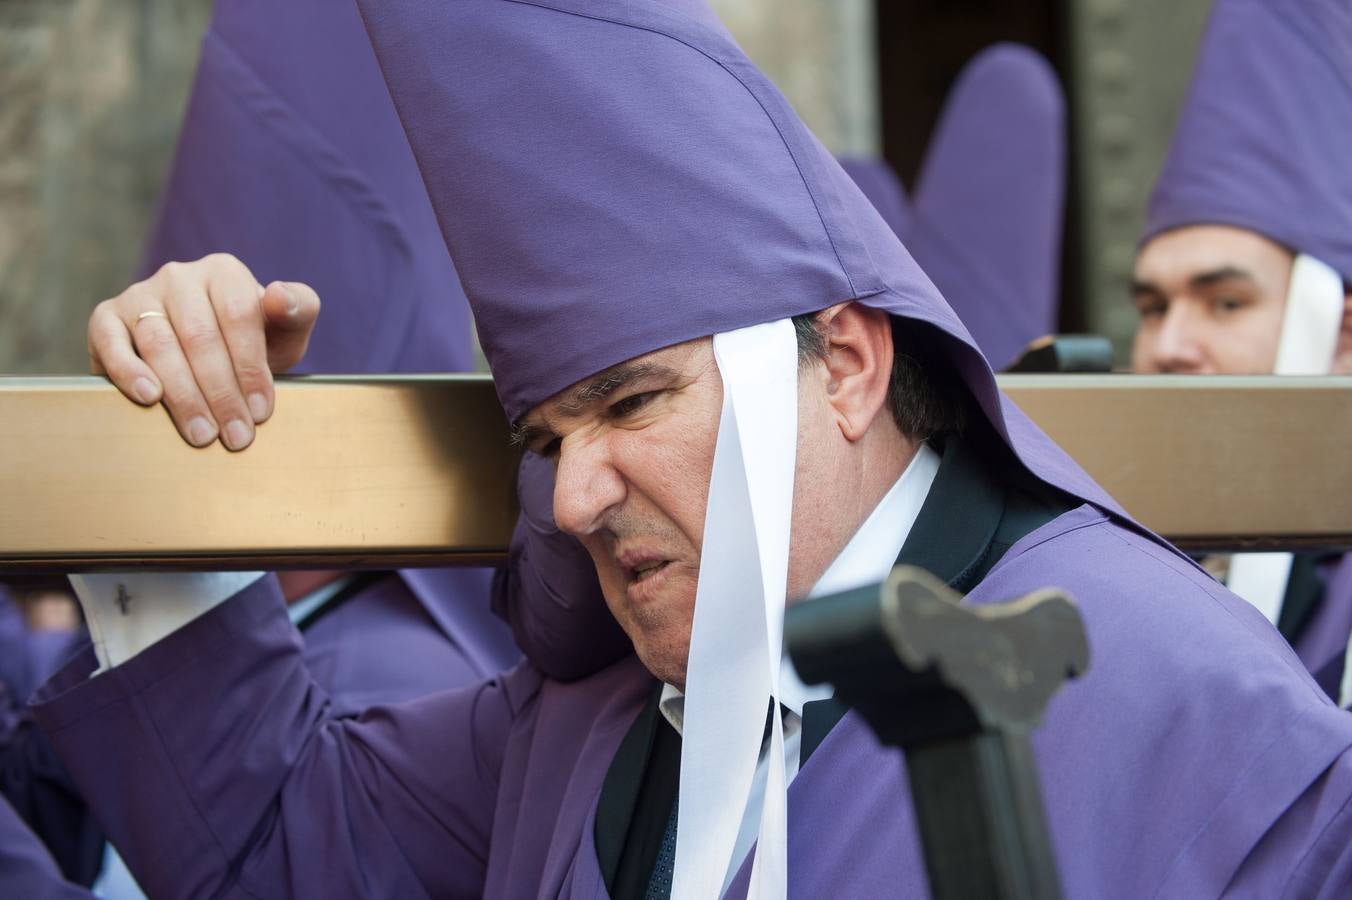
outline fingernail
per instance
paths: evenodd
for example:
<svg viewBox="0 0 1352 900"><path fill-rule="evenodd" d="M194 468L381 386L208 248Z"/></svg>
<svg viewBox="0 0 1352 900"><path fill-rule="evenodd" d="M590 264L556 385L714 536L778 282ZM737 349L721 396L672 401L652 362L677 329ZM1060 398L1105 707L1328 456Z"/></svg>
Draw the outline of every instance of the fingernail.
<svg viewBox="0 0 1352 900"><path fill-rule="evenodd" d="M148 405L155 402L158 395L154 384L148 379L144 377L138 377L133 384L133 392L137 400L142 403Z"/></svg>
<svg viewBox="0 0 1352 900"><path fill-rule="evenodd" d="M197 446L202 446L211 442L215 436L215 430L209 421L199 415L188 422L188 434L190 442Z"/></svg>
<svg viewBox="0 0 1352 900"><path fill-rule="evenodd" d="M251 439L251 429L242 421L237 419L229 421L223 430L223 440L227 448L231 450L239 450L248 445Z"/></svg>
<svg viewBox="0 0 1352 900"><path fill-rule="evenodd" d="M283 284L282 288L287 297L287 305L286 310L288 315L293 316L298 313L300 306L300 302L299 298L289 286Z"/></svg>
<svg viewBox="0 0 1352 900"><path fill-rule="evenodd" d="M256 423L263 421L268 416L268 405L265 397L258 393L251 393L247 399L247 404L252 417Z"/></svg>

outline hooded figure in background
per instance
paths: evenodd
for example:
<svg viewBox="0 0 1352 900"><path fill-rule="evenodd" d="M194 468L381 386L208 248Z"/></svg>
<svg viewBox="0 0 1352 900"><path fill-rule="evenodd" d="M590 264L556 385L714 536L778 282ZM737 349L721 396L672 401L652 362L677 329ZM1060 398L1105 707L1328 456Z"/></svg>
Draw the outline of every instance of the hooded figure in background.
<svg viewBox="0 0 1352 900"><path fill-rule="evenodd" d="M921 896L927 888L900 754L883 749L859 718L802 686L778 657L784 602L880 581L898 560L928 568L976 603L1000 602L1054 584L1078 598L1093 652L1092 670L1059 694L1034 740L1064 892L1073 897L1336 895L1352 882L1352 721L1325 698L1269 623L1164 542L1143 530L997 390L991 369L962 324L861 193L702 3L581 0L376 3L361 8L478 325L504 407L525 443L555 463L554 520L589 550L610 609L637 652L586 679L562 684L528 664L478 686L336 719L310 676L273 580L255 581L164 638L119 657L85 655L46 684L36 711L147 889L159 896L618 897ZM86 588L80 600L93 620L116 614L113 598Z"/></svg>
<svg viewBox="0 0 1352 900"><path fill-rule="evenodd" d="M1132 353L1135 371L1192 374L1352 374L1352 169L1346 148L1352 145L1352 7L1337 0L1220 0L1212 13L1170 151L1150 199L1145 232L1135 266L1133 296L1141 317ZM1342 687L1352 616L1352 557L1264 552L1216 560L1216 573L1278 626L1333 697L1352 698Z"/></svg>
<svg viewBox="0 0 1352 900"><path fill-rule="evenodd" d="M165 264L225 250L243 259L261 280L304 280L320 291L326 308L298 370L313 373L417 373L473 370L471 316L413 158L354 4L304 0L288 3L241 0L218 5L203 43L200 64L159 217L143 256L143 277ZM306 664L341 708L352 711L477 681L511 665L520 657L506 626L489 612L490 572L471 569L429 569L387 573L281 573L280 579L306 639ZM545 589L539 576L512 568L513 584L525 586L514 604L499 603L545 670L564 674L576 667L579 654L553 636L548 622L531 619L531 592ZM519 529L514 559L526 558L537 532ZM547 618L554 605L548 596L537 604ZM552 483L550 472L526 477Z"/></svg>
<svg viewBox="0 0 1352 900"><path fill-rule="evenodd" d="M1003 370L1016 361L1031 342L1056 331L1066 172L1065 100L1059 81L1045 59L1028 47L999 43L978 53L963 69L947 99L920 171L913 204L885 161L846 159L841 163L961 319L994 369Z"/></svg>

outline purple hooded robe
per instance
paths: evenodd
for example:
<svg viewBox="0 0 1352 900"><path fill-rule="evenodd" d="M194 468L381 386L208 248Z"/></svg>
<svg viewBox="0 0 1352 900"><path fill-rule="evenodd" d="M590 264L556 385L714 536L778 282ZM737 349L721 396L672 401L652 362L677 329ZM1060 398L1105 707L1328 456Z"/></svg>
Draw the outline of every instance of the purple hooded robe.
<svg viewBox="0 0 1352 900"><path fill-rule="evenodd" d="M1065 99L1055 73L1041 56L1028 47L1002 43L983 50L965 66L947 100L918 178L914 199L909 205L899 182L884 161L842 160L842 165L953 308L994 368L1000 371L1015 362L1030 342L1056 330L1062 221L1066 175Z"/></svg>
<svg viewBox="0 0 1352 900"><path fill-rule="evenodd" d="M202 44L202 56L157 223L143 255L143 276L167 262L228 250L243 260L263 283L274 279L303 280L316 288L325 306L299 371L334 373L441 372L473 369L470 314L424 187L354 3L238 0L218 5ZM392 701L479 680L512 665L520 656L506 627L489 613L490 573L484 570L407 570L397 579L375 582L306 631L307 660L318 679L345 708ZM567 672L575 656L556 644L533 647L543 663ZM533 593L522 593L511 613L528 618ZM515 624L526 637L548 631L525 619ZM518 584L535 585L536 575L514 572Z"/></svg>
<svg viewBox="0 0 1352 900"><path fill-rule="evenodd" d="M1191 225L1222 224L1254 231L1296 252L1312 255L1335 269L1352 291L1352 171L1348 148L1352 146L1352 5L1340 0L1219 0L1207 24L1191 85L1163 168L1150 198L1142 245L1163 232ZM1338 564L1320 566L1325 594L1314 612L1291 637L1302 661L1336 692L1352 628L1352 555L1348 555Z"/></svg>
<svg viewBox="0 0 1352 900"><path fill-rule="evenodd" d="M922 329L959 374L997 444L1075 507L1020 538L969 594L972 603L999 601L1054 583L1079 598L1094 658L1090 672L1058 695L1034 740L1065 894L1072 897L1339 896L1352 880L1352 719L1330 704L1268 622L1162 541L1140 528L996 389L990 369L961 324L878 215L704 6L689 0L466 0L444 3L377 1L362 10L478 320L504 405L513 419L565 386L616 363L676 342L856 300ZM620 744L656 685L632 655L579 682L559 683L527 664L489 682L339 719L308 673L272 581L265 579L114 669L90 679L91 658L72 664L45 686L36 712L154 897L606 897L594 834L598 795ZM793 897L921 896L926 889L901 755L881 747L858 718L848 713L823 739L789 788L788 879ZM744 863L728 894L744 897L750 865Z"/></svg>

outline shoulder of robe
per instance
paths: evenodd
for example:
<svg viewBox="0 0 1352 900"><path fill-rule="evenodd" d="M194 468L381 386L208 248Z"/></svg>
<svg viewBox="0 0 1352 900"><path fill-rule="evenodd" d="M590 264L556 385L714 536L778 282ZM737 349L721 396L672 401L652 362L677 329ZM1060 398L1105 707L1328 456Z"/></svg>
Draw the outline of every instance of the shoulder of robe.
<svg viewBox="0 0 1352 900"><path fill-rule="evenodd" d="M1066 514L1014 545L970 596L973 602L1002 602L1044 587L1065 588L1081 609L1090 643L1091 661L1085 684L1111 685L1167 703L1187 704L1212 694L1229 705L1246 695L1287 695L1289 703L1267 704L1271 716L1295 715L1316 705L1326 705L1324 695L1287 643L1258 611L1171 549L1086 505ZM1186 682L1188 691L1175 689Z"/></svg>

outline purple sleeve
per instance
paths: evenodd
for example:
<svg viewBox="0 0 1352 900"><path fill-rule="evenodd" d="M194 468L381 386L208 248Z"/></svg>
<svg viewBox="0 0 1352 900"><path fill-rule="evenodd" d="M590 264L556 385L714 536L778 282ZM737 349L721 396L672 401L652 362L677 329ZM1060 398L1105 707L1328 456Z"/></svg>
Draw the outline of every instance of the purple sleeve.
<svg viewBox="0 0 1352 900"><path fill-rule="evenodd" d="M1352 755L1351 751L1340 756L1269 829L1257 847L1251 852L1227 887L1227 896L1335 899L1352 896L1352 800Z"/></svg>
<svg viewBox="0 0 1352 900"><path fill-rule="evenodd" d="M52 859L38 840L4 800L0 798L0 897L30 900L74 900L93 897L89 892L64 880Z"/></svg>
<svg viewBox="0 0 1352 900"><path fill-rule="evenodd" d="M554 476L552 463L536 454L526 453L520 466L518 489L521 511L513 536L507 565L495 575L493 586L493 609L510 623L515 637L529 661L552 678L567 681L593 674L633 651L631 643L610 614L603 597L590 556L576 539L558 530L551 511Z"/></svg>
<svg viewBox="0 0 1352 900"><path fill-rule="evenodd" d="M7 803L44 844L66 879L85 885L92 884L102 867L104 842L103 834L47 739L34 722L30 713L15 704L0 683L0 803Z"/></svg>
<svg viewBox="0 0 1352 900"><path fill-rule="evenodd" d="M63 670L39 692L35 713L138 881L155 898L204 897L475 897L481 894L503 751L513 719L539 688L539 674L523 667L497 681L437 694L406 704L369 710L356 718L338 718L302 663L300 641L287 616L274 578L268 577L118 667L91 679L92 653Z"/></svg>

